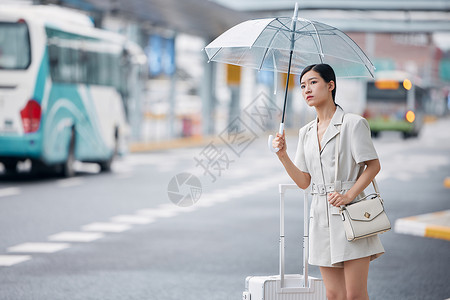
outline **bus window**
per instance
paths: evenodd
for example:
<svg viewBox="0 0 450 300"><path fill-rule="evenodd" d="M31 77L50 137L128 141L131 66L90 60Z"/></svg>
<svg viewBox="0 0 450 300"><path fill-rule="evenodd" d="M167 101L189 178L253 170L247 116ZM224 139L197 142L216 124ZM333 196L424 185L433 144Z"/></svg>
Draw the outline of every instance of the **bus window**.
<svg viewBox="0 0 450 300"><path fill-rule="evenodd" d="M392 86L383 85L376 82L368 82L367 87L367 101L382 101L397 102L401 102L406 101L407 90L398 84L396 89Z"/></svg>
<svg viewBox="0 0 450 300"><path fill-rule="evenodd" d="M118 48L112 44L107 42L59 31L52 28L45 28L49 37L48 46L50 61L50 72L53 81L61 83L88 84L114 87L119 90L121 81L120 74L122 71L120 67L120 52Z"/></svg>
<svg viewBox="0 0 450 300"><path fill-rule="evenodd" d="M11 23L4 22L0 22L0 69L27 69L31 62L31 56L29 35L27 23L23 22Z"/></svg>

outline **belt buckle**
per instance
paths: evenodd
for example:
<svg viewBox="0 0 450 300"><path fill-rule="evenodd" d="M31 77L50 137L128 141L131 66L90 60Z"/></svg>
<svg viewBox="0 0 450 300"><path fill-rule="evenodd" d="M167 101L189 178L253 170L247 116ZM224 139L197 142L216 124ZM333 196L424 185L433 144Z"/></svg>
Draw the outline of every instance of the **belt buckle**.
<svg viewBox="0 0 450 300"><path fill-rule="evenodd" d="M321 184L317 185L318 189L318 193L321 195L326 195L327 191L326 193L326 188L324 184Z"/></svg>

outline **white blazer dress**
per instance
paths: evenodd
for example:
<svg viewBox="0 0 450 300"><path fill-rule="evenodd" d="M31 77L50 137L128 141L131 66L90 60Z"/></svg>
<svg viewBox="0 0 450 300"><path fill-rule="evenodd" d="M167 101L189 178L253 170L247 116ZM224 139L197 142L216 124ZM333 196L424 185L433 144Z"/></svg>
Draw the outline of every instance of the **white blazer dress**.
<svg viewBox="0 0 450 300"><path fill-rule="evenodd" d="M309 173L311 177L310 187L312 198L310 207L309 246L309 264L328 267L343 267L343 262L349 260L370 256L372 260L380 256L385 252L378 235L349 242L346 238L342 220L338 208L328 204L327 193L334 192L335 164L335 152L336 136L340 131L339 162L338 178L340 182L342 195L351 188L365 168L364 162L378 158L377 154L372 142L368 122L360 116L353 114L345 114L341 107L337 106L336 111L321 141L322 150L319 150L317 130L317 118L300 129L298 146L294 163L301 171ZM358 201L365 193L361 193L354 201Z"/></svg>

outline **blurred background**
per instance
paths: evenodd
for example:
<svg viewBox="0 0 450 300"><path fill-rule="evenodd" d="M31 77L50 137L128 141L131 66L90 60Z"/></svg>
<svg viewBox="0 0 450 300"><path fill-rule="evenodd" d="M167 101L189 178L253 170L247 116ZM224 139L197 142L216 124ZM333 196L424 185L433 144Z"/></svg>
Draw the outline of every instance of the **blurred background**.
<svg viewBox="0 0 450 300"><path fill-rule="evenodd" d="M0 299L239 299L246 275L277 274L278 183L291 181L267 148L266 135L277 130L280 112L259 128L245 110L260 101L282 107L286 75L210 62L202 49L226 30L245 20L281 16L292 17L295 0L0 0ZM450 187L450 0L387 0L299 1L299 17L326 23L343 31L359 45L376 67L375 78L338 79L336 101L345 111L359 114L368 119L382 166L379 182L387 204L394 230L382 236L388 255L374 264L369 281L370 299L445 299L449 297L450 261L450 213L448 204ZM301 95L298 76L290 76L286 123L291 155L295 154L297 130L315 117L315 111L307 106ZM168 191L178 196L192 195L192 188L204 191L199 202L185 209L174 205L167 198ZM226 132L236 130L234 120L241 121L241 129L248 129L238 151L223 138ZM296 203L288 214L291 234L301 236L301 203ZM179 181L181 171L201 178L201 186ZM298 240L287 251L288 258L298 259ZM287 272L298 273L300 268L290 265ZM314 276L321 276L314 267L310 270Z"/></svg>
<svg viewBox="0 0 450 300"><path fill-rule="evenodd" d="M244 20L272 16L290 16L295 1L137 1L65 0L2 1L1 86L2 109L0 122L2 137L11 147L1 147L1 160L7 170L15 170L18 162L30 158L39 169L62 163L62 168L68 168L63 161L69 159L72 146L75 160L100 162L103 169L108 169L112 154L151 148L175 139L188 138L190 142L220 133L262 91L281 107L286 75L248 69L223 64L209 63L203 48L216 37L232 26ZM299 16L329 24L347 33L365 52L376 67L376 79L340 80L336 100L345 110L363 115L369 119L374 136L385 130L399 130L405 138L417 136L424 122L444 116L449 112L450 68L450 31L449 3L445 1L325 1L299 2ZM301 99L298 77L291 76L286 128L297 128L307 123L315 114ZM76 105L79 115L54 132L54 125L63 117L60 108L49 114L58 97L81 101ZM75 88L91 91L88 101ZM21 99L10 105L8 99L16 96ZM99 99L107 95L115 99L109 102ZM113 111L106 114L105 105ZM71 136L77 140L71 147ZM17 157L18 147L23 157ZM56 140L65 142L58 147ZM25 142L22 133L27 133Z"/></svg>

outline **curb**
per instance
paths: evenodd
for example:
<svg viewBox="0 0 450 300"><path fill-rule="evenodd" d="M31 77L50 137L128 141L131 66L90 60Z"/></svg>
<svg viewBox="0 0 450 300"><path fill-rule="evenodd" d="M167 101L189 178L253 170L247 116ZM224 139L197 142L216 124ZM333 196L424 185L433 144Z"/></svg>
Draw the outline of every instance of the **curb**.
<svg viewBox="0 0 450 300"><path fill-rule="evenodd" d="M395 223L395 232L403 234L408 234L418 236L440 239L446 240L450 241L450 210L443 211L432 213L409 217L405 218L397 219Z"/></svg>
<svg viewBox="0 0 450 300"><path fill-rule="evenodd" d="M206 145L211 142L219 140L217 139L219 138L211 137L193 136L195 137L189 137L176 139L157 142L140 142L130 143L129 150L131 153L148 152L178 148L197 147Z"/></svg>
<svg viewBox="0 0 450 300"><path fill-rule="evenodd" d="M164 150L180 148L184 148L205 146L210 143L214 143L219 145L227 143L219 137L219 134L214 136L197 136L187 137L161 141L143 142L138 142L130 143L129 148L129 152L131 153L148 152ZM292 136L296 137L298 134L298 130L289 128L285 130L287 136ZM276 132L269 131L265 131L257 136L260 138L266 138L271 134L275 136Z"/></svg>

